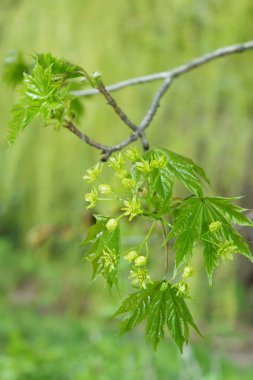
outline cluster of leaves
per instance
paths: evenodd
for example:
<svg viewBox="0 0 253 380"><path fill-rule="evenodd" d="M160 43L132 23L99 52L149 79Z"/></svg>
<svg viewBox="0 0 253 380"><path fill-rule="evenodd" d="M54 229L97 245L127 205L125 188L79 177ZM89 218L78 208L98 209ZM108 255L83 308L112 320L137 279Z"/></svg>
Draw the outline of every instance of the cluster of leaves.
<svg viewBox="0 0 253 380"><path fill-rule="evenodd" d="M233 259L234 254L239 253L252 260L248 245L232 224L253 227L253 223L243 214L245 210L233 203L238 198L208 197L204 195L204 185L209 186L209 181L202 169L191 160L168 150L162 149L155 149L142 154L136 147L124 154L120 153L110 158L108 163L98 164L88 170L84 178L88 183L92 183L91 191L84 196L88 204L87 208L95 208L99 201L119 201L119 215L96 217L96 224L91 227L82 246L89 246L85 257L92 263L95 277L102 274L109 286L117 284L118 264L122 255L132 265L129 278L132 284L138 291L131 294L125 299L115 315L126 315L121 324L122 333L130 330L147 318L146 336L156 349L158 343L164 335L164 325L168 327L169 332L181 351L189 336L189 325L199 332L187 307L184 299L189 297L189 287L187 280L194 272L191 260L197 245L202 249L206 271L211 285L213 270L223 258ZM156 224L161 226L161 244L167 256L169 248L175 256L174 272L169 279L165 263L165 278L153 282L148 268L149 240ZM132 247L126 254L120 250L120 220L126 217L130 223L134 218L144 219L152 225L140 245ZM117 180L114 187L101 181L104 166L111 168ZM177 181L183 184L187 193L185 198L173 197L174 185ZM164 263L164 255L161 255L161 263ZM145 248L146 254L142 254Z"/></svg>
<svg viewBox="0 0 253 380"><path fill-rule="evenodd" d="M16 84L22 80L22 86L20 92L20 101L12 107L12 117L9 126L9 143L13 144L19 133L30 124L36 116L40 117L45 125L52 125L56 127L61 127L67 121L74 119L82 109L81 105L77 98L70 94L70 88L73 82L76 78L88 80L89 78L86 72L80 67L72 64L62 59L58 59L49 54L38 54L34 56L32 65L28 66L23 59L22 55L16 53L7 60L6 67L6 76L9 81Z"/></svg>

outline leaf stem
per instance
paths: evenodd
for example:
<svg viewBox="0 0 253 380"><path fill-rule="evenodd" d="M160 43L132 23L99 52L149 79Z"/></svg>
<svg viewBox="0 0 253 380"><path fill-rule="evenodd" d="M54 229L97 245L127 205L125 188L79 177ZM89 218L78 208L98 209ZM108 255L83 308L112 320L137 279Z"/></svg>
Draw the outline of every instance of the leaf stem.
<svg viewBox="0 0 253 380"><path fill-rule="evenodd" d="M168 244L166 244L168 243L164 244L165 250L165 278L168 279L168 257L169 253L168 248ZM164 242L166 239L166 231L164 222L161 218L161 222L162 228Z"/></svg>

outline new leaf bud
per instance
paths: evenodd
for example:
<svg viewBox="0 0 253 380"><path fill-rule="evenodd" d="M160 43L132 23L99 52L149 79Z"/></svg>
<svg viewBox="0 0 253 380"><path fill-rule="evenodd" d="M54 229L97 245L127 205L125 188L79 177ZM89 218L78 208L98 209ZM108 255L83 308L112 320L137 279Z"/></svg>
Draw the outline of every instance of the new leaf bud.
<svg viewBox="0 0 253 380"><path fill-rule="evenodd" d="M108 231L113 232L111 231L115 230L118 225L118 221L115 219L109 219L107 223L106 222L106 227Z"/></svg>

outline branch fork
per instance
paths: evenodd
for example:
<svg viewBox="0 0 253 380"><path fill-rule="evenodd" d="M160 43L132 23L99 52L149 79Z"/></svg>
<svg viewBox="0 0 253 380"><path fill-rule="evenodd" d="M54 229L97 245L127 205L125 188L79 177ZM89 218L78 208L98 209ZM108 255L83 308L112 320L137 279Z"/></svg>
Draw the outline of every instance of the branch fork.
<svg viewBox="0 0 253 380"><path fill-rule="evenodd" d="M161 98L164 96L170 87L174 79L213 60L229 55L238 53L242 53L246 51L253 50L253 41L249 41L241 44L224 47L202 56L194 59L192 61L168 71L153 74L140 77L133 78L104 87L104 84L100 81L96 89L92 89L79 91L73 91L72 94L78 97L92 96L101 93L124 124L133 131L125 140L118 144L113 146L106 146L90 138L84 133L78 130L76 126L71 121L66 121L64 127L74 134L84 142L93 147L101 151L102 156L101 161L107 161L110 156L113 152L118 151L133 143L136 140L140 139L144 150L149 150L149 145L145 133L145 131L149 126L158 110ZM157 80L163 80L163 83L155 94L148 110L139 125L132 122L118 104L111 94L111 92L134 85L148 83Z"/></svg>

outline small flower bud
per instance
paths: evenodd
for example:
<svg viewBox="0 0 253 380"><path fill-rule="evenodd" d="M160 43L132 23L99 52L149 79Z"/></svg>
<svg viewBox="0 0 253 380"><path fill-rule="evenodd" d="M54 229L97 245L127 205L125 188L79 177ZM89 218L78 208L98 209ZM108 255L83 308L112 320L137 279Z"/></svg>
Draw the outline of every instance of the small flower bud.
<svg viewBox="0 0 253 380"><path fill-rule="evenodd" d="M161 293L162 292L166 291L168 287L168 283L166 282L162 282L160 289Z"/></svg>
<svg viewBox="0 0 253 380"><path fill-rule="evenodd" d="M220 229L220 228L222 224L220 221L214 221L216 222L212 222L209 226L209 231L212 232L210 233L215 232Z"/></svg>
<svg viewBox="0 0 253 380"><path fill-rule="evenodd" d="M92 76L94 77L92 78L99 79L101 78L101 73L96 71L97 72L93 72Z"/></svg>
<svg viewBox="0 0 253 380"><path fill-rule="evenodd" d="M178 296L187 297L189 293L189 285L184 281L180 281L178 285L177 297Z"/></svg>
<svg viewBox="0 0 253 380"><path fill-rule="evenodd" d="M125 257L124 255L124 259L128 261L129 263L133 262L136 258L137 256L138 258L138 253L135 251L130 251Z"/></svg>
<svg viewBox="0 0 253 380"><path fill-rule="evenodd" d="M106 184L101 184L100 183L99 188L100 193L105 194L110 194L112 193L112 189L110 185Z"/></svg>
<svg viewBox="0 0 253 380"><path fill-rule="evenodd" d="M118 221L115 219L109 219L107 223L106 222L106 227L108 231L113 232L111 231L115 230L118 225Z"/></svg>
<svg viewBox="0 0 253 380"><path fill-rule="evenodd" d="M187 266L184 268L183 277L183 278L187 278L192 276L194 272L194 269L191 267Z"/></svg>
<svg viewBox="0 0 253 380"><path fill-rule="evenodd" d="M144 256L140 256L138 257L134 260L134 262L135 266L138 267L145 266L147 262L147 258Z"/></svg>

